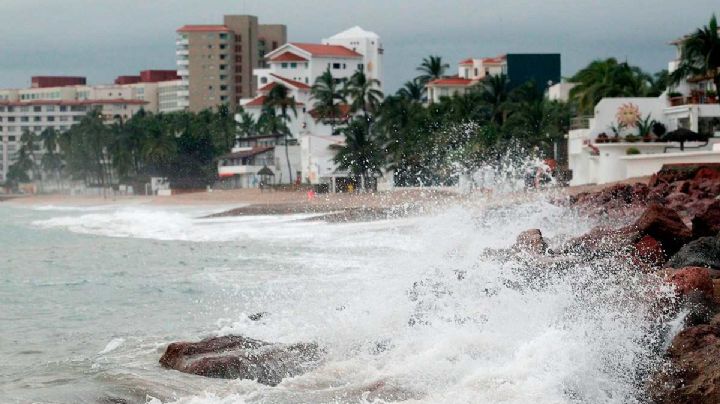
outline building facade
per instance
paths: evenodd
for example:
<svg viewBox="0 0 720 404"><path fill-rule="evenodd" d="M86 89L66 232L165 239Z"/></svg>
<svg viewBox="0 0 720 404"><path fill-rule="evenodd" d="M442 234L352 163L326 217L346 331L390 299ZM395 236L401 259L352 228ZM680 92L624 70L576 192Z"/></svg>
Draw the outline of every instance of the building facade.
<svg viewBox="0 0 720 404"><path fill-rule="evenodd" d="M440 98L466 94L475 85L491 76L507 75L508 85L510 90L531 81L543 92L547 91L552 85L560 82L561 62L559 54L507 54L494 57L484 58L469 58L462 61L458 64L458 74L454 76L438 78L427 83L427 103L434 103L439 102Z"/></svg>
<svg viewBox="0 0 720 404"><path fill-rule="evenodd" d="M275 49L287 41L286 25L272 24L259 24L257 17L246 15L226 15L222 25L185 25L177 30L176 50L178 71L182 84L180 96L182 106L194 112L227 104L234 110L240 99L252 97L257 89L256 82L253 76L253 69L265 67L264 54Z"/></svg>

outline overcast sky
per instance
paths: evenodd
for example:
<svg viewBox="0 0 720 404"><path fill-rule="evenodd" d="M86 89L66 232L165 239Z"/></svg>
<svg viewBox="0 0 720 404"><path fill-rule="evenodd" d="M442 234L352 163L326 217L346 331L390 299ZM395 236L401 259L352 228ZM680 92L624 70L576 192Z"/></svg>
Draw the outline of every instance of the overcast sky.
<svg viewBox="0 0 720 404"><path fill-rule="evenodd" d="M92 83L108 83L117 76L151 68L175 69L175 30L183 24L222 23L223 14L256 14L262 23L286 23L290 41L314 42L355 25L380 34L385 48L386 90L393 91L417 74L415 69L423 57L432 54L441 55L456 70L456 63L465 57L481 57L514 52L559 52L562 56L562 74L568 77L593 59L614 56L653 72L663 69L674 55L674 50L667 42L708 22L712 13L720 11L718 0L458 0L107 0L0 0L0 88L28 86L31 75L84 75Z"/></svg>

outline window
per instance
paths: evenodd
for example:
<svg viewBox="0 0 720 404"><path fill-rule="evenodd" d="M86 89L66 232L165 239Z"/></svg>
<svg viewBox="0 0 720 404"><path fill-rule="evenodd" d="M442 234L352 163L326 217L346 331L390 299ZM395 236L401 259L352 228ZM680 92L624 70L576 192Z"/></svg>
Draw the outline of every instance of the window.
<svg viewBox="0 0 720 404"><path fill-rule="evenodd" d="M34 106L33 109L34 112L41 112L41 107L39 106Z"/></svg>
<svg viewBox="0 0 720 404"><path fill-rule="evenodd" d="M58 121L65 122L69 120L69 117L67 116L60 116Z"/></svg>
<svg viewBox="0 0 720 404"><path fill-rule="evenodd" d="M263 84L267 84L267 77L261 77L260 79L260 83Z"/></svg>
<svg viewBox="0 0 720 404"><path fill-rule="evenodd" d="M59 107L59 111L62 112L66 112L67 110L67 106L60 105L62 106Z"/></svg>
<svg viewBox="0 0 720 404"><path fill-rule="evenodd" d="M35 116L33 119L34 122L39 122L41 121L41 117L39 116Z"/></svg>
<svg viewBox="0 0 720 404"><path fill-rule="evenodd" d="M15 117L8 117L8 122L15 122Z"/></svg>
<svg viewBox="0 0 720 404"><path fill-rule="evenodd" d="M29 117L25 116L23 116L20 118L20 122L29 122Z"/></svg>
<svg viewBox="0 0 720 404"><path fill-rule="evenodd" d="M220 87L220 91L226 91L228 88L228 86L226 85L221 85Z"/></svg>
<svg viewBox="0 0 720 404"><path fill-rule="evenodd" d="M213 86L211 84L209 87L208 85L208 90L212 91L213 90Z"/></svg>
<svg viewBox="0 0 720 404"><path fill-rule="evenodd" d="M223 64L222 64L219 66L220 70L224 70L226 69L227 65Z"/></svg>
<svg viewBox="0 0 720 404"><path fill-rule="evenodd" d="M343 70L344 69L346 69L346 65L344 62L342 65Z"/></svg>
<svg viewBox="0 0 720 404"><path fill-rule="evenodd" d="M290 62L290 67L294 69L295 68L297 67L297 63L293 63L295 62L291 63Z"/></svg>
<svg viewBox="0 0 720 404"><path fill-rule="evenodd" d="M364 69L364 65L361 63L362 64L358 64L357 67L358 70L361 71Z"/></svg>
<svg viewBox="0 0 720 404"><path fill-rule="evenodd" d="M227 79L227 75L220 75L219 78L219 80L223 81Z"/></svg>
<svg viewBox="0 0 720 404"><path fill-rule="evenodd" d="M27 106L24 106L20 107L20 112L29 112L29 107Z"/></svg>
<svg viewBox="0 0 720 404"><path fill-rule="evenodd" d="M207 47L208 49L212 49L213 47L213 45L212 44L208 44Z"/></svg>
<svg viewBox="0 0 720 404"><path fill-rule="evenodd" d="M223 54L221 54L220 57L221 60L225 60L227 55Z"/></svg>
<svg viewBox="0 0 720 404"><path fill-rule="evenodd" d="M227 101L227 96L221 96L220 99L222 101Z"/></svg>
<svg viewBox="0 0 720 404"><path fill-rule="evenodd" d="M281 63L281 68L286 69L288 67L288 63Z"/></svg>
<svg viewBox="0 0 720 404"><path fill-rule="evenodd" d="M7 139L11 142L17 141L16 140L16 136L9 136L9 139Z"/></svg>
<svg viewBox="0 0 720 404"><path fill-rule="evenodd" d="M272 48L275 49L278 47L278 43L277 41L273 41L272 44Z"/></svg>
<svg viewBox="0 0 720 404"><path fill-rule="evenodd" d="M14 112L14 109L16 109L12 106L8 106L7 111L8 112Z"/></svg>
<svg viewBox="0 0 720 404"><path fill-rule="evenodd" d="M226 39L228 38L228 34L226 33L220 33L219 36L220 39Z"/></svg>
<svg viewBox="0 0 720 404"><path fill-rule="evenodd" d="M49 105L51 106L46 106L46 111L49 112L54 112L55 110L55 106L53 106Z"/></svg>
<svg viewBox="0 0 720 404"><path fill-rule="evenodd" d="M227 45L226 44L222 44L218 47L222 50L226 49Z"/></svg>
<svg viewBox="0 0 720 404"><path fill-rule="evenodd" d="M0 106L0 112L4 112L5 111L5 107L4 106Z"/></svg>
<svg viewBox="0 0 720 404"><path fill-rule="evenodd" d="M33 130L37 132L42 131L42 127L40 126L35 126L34 125Z"/></svg>
<svg viewBox="0 0 720 404"><path fill-rule="evenodd" d="M76 122L80 122L82 120L82 116L73 116L73 121Z"/></svg>
<svg viewBox="0 0 720 404"><path fill-rule="evenodd" d="M332 66L333 69L339 69L341 68L341 64L339 63L333 63Z"/></svg>
<svg viewBox="0 0 720 404"><path fill-rule="evenodd" d="M48 122L53 122L55 121L55 117L51 116L48 116L47 119Z"/></svg>

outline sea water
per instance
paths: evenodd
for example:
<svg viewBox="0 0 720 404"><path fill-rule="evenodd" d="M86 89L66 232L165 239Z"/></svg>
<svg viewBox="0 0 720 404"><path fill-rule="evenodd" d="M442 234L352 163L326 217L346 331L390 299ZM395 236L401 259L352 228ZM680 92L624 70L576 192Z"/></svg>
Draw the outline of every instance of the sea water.
<svg viewBox="0 0 720 404"><path fill-rule="evenodd" d="M498 259L487 250L511 246L520 231L538 227L553 244L587 231L594 222L540 199L502 208L486 209L482 203L436 209L431 215L366 222L330 224L301 215L201 218L222 208L113 205L89 207L20 207L0 204L0 402L283 403L388 402L455 403L640 403L642 380L659 362L658 346L668 337L655 331L677 319L663 318L653 311L664 292L637 271L616 270L619 264L579 265L560 273L549 273ZM160 368L158 360L169 342L235 333L272 342L317 342L327 352L320 368L270 387L248 380L209 379ZM266 313L258 322L248 319L254 313Z"/></svg>

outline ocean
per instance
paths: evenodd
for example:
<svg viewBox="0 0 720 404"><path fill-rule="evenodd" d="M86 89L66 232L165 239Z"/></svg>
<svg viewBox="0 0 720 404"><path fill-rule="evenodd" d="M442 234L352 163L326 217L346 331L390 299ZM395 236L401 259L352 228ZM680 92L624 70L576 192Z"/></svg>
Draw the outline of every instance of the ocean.
<svg viewBox="0 0 720 404"><path fill-rule="evenodd" d="M0 205L0 403L369 403L396 402L425 403L642 403L642 376L660 364L655 332L659 322L651 314L659 295L638 271L614 271L614 262L605 263L605 270L582 264L560 274L537 273L488 253L488 249L510 247L520 231L538 227L554 244L587 231L597 223L540 198L536 201L490 209L479 203L445 207L434 214L368 222L336 223L308 220L311 215L255 216L201 219L223 207L167 207L132 204L75 207ZM317 342L326 352L321 367L272 387L249 380L210 379L161 368L158 360L169 342L233 333L272 342ZM259 321L249 320L254 313L265 313ZM672 327L671 318L659 326Z"/></svg>

